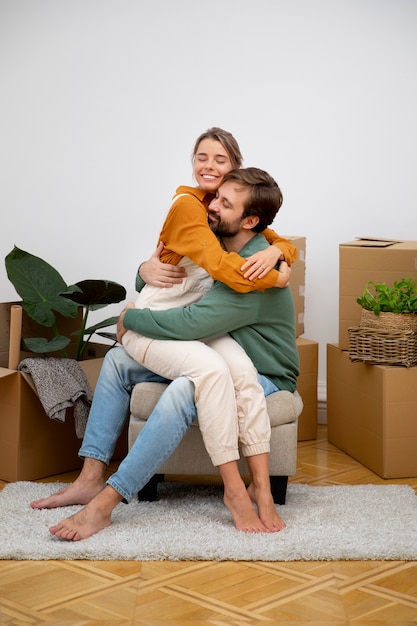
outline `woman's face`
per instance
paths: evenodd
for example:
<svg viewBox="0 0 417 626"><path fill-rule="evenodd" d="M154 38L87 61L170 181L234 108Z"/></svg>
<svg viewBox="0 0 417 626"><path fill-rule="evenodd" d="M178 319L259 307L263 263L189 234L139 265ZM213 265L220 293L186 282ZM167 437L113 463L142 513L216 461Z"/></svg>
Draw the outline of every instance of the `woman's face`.
<svg viewBox="0 0 417 626"><path fill-rule="evenodd" d="M212 139L204 139L199 144L194 159L194 177L199 187L206 192L216 192L222 182L224 176L233 169L229 155L220 142Z"/></svg>

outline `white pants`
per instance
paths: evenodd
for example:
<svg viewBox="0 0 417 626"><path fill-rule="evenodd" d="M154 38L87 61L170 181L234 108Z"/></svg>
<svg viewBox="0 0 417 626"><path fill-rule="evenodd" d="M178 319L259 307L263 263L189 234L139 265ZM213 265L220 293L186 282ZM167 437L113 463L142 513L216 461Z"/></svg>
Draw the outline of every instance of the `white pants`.
<svg viewBox="0 0 417 626"><path fill-rule="evenodd" d="M228 335L204 341L153 340L128 330L123 337L122 343L129 355L148 369L170 380L183 376L187 377L195 384L195 396L199 425L207 451L215 466L239 459L239 443L245 457L270 452L270 421L267 413L264 392L258 381L256 369L242 347ZM204 270L185 257L178 264L186 268L187 276L183 282L168 289L158 288L146 285L137 298L136 307L162 310L175 306L183 306L199 300L212 287L212 280Z"/></svg>
<svg viewBox="0 0 417 626"><path fill-rule="evenodd" d="M195 385L195 400L200 428L206 448L215 466L239 459L239 443L245 457L270 451L270 422L266 407L266 401L263 390L258 381L257 372L252 362L240 345L227 335L204 342L196 341L152 340L129 331L123 336L123 345L129 354L148 369L160 375L172 380L180 376L187 376Z"/></svg>

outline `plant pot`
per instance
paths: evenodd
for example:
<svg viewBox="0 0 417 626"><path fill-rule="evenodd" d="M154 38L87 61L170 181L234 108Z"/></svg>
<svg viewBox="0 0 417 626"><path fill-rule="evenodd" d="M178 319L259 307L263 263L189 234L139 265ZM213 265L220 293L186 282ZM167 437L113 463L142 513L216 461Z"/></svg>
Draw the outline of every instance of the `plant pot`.
<svg viewBox="0 0 417 626"><path fill-rule="evenodd" d="M360 327L394 331L412 331L417 333L417 314L411 313L400 313L382 312L378 315L371 311L362 308Z"/></svg>

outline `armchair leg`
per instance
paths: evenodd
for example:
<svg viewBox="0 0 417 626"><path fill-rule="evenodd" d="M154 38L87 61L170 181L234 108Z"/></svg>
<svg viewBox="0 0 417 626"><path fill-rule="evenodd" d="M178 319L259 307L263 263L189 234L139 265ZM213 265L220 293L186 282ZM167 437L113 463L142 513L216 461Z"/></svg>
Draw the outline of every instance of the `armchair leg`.
<svg viewBox="0 0 417 626"><path fill-rule="evenodd" d="M285 505L288 480L288 476L270 476L271 491L275 504ZM138 493L138 501L147 501L152 502L157 500L157 487L159 483L164 481L164 474L155 474L148 482Z"/></svg>
<svg viewBox="0 0 417 626"><path fill-rule="evenodd" d="M271 490L274 502L281 505L285 504L288 480L288 476L270 476Z"/></svg>
<svg viewBox="0 0 417 626"><path fill-rule="evenodd" d="M138 493L138 501L147 501L152 502L157 500L157 489L158 483L164 481L164 474L154 474L148 482Z"/></svg>

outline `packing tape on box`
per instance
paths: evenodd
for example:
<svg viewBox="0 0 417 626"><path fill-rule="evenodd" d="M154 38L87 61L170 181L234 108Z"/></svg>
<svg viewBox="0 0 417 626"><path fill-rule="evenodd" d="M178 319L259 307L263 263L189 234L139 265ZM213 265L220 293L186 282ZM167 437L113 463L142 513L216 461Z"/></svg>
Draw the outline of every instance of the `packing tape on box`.
<svg viewBox="0 0 417 626"><path fill-rule="evenodd" d="M9 354L9 361L8 365L9 369L16 370L18 366L20 359L21 336L22 330L22 314L23 310L21 305L12 305L10 311L10 331Z"/></svg>

